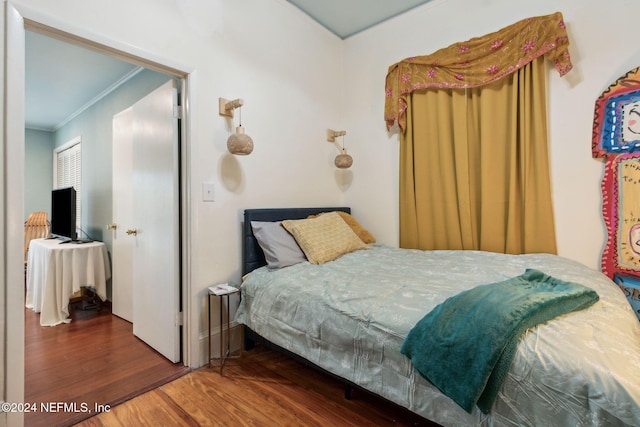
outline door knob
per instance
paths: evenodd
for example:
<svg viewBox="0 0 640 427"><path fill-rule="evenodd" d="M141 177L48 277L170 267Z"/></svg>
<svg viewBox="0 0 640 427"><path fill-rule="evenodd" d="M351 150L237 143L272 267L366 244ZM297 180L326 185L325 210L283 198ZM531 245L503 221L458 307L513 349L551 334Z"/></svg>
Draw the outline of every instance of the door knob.
<svg viewBox="0 0 640 427"><path fill-rule="evenodd" d="M129 235L137 235L137 229L128 229L127 231L126 229L126 234Z"/></svg>
<svg viewBox="0 0 640 427"><path fill-rule="evenodd" d="M117 224L113 223L107 225L107 229L112 230L118 229L117 228Z"/></svg>

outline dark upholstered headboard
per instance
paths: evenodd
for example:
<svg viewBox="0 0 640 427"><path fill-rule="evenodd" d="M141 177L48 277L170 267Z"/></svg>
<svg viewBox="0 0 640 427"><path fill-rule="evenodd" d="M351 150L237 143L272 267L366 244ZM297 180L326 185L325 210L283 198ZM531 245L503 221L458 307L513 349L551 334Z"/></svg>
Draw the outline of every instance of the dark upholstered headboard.
<svg viewBox="0 0 640 427"><path fill-rule="evenodd" d="M321 208L284 208L262 209L248 209L244 211L243 238L243 275L248 273L259 267L266 265L264 254L253 234L251 225L251 221L261 221L270 222L279 221L287 219L303 219L310 215L318 214L323 212L340 211L350 213L350 208L346 207L325 207Z"/></svg>

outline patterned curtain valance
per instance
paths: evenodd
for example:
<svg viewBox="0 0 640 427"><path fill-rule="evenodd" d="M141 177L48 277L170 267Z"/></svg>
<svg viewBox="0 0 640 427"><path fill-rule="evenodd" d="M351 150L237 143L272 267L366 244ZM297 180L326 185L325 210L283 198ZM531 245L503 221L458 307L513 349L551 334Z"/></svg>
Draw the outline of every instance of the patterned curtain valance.
<svg viewBox="0 0 640 427"><path fill-rule="evenodd" d="M465 88L481 86L500 79L514 72L541 55L554 62L555 67L561 76L565 75L572 67L568 48L569 42L561 12L549 15L525 19L494 33L455 44L437 51L431 55L408 58L390 66L386 79L385 119L389 130L396 121L404 132L406 120L404 114L407 107L407 95L413 91L432 87L441 88Z"/></svg>

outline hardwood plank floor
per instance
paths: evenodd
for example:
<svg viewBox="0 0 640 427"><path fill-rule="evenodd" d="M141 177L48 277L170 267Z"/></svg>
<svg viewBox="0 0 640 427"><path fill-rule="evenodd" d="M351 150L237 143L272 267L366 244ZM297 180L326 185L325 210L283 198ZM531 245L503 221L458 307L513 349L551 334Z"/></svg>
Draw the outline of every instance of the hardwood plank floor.
<svg viewBox="0 0 640 427"><path fill-rule="evenodd" d="M244 353L242 362L236 359L228 361L221 377L218 367L201 368L111 409L79 423L78 427L158 426L337 426L437 426L406 410L361 390L352 390L352 400L344 400L344 388L341 382L272 350L258 346L252 350Z"/></svg>
<svg viewBox="0 0 640 427"><path fill-rule="evenodd" d="M25 402L36 404L38 411L25 413L25 426L70 426L92 415L89 411L94 411L97 405L108 405L112 407L129 399L184 375L191 370L179 364L173 364L134 336L131 323L111 314L110 308L107 304L100 313L94 310L79 310L76 304L71 313L72 322L51 327L40 327L38 314L29 309L25 309ZM49 405L50 412L43 411L41 405Z"/></svg>

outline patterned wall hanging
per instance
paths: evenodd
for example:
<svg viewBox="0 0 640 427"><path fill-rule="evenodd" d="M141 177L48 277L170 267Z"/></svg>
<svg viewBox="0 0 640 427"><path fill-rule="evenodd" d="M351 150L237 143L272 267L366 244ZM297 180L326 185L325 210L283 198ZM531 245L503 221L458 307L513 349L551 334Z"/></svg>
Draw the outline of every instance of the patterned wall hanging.
<svg viewBox="0 0 640 427"><path fill-rule="evenodd" d="M608 234L608 238L602 257L602 271L620 285L640 318L640 66L628 72L609 86L596 101L593 126L592 149L593 158L605 158L605 171L602 183L603 207L603 215Z"/></svg>

